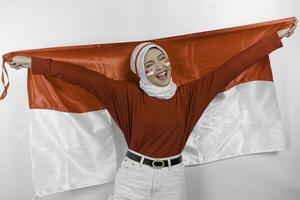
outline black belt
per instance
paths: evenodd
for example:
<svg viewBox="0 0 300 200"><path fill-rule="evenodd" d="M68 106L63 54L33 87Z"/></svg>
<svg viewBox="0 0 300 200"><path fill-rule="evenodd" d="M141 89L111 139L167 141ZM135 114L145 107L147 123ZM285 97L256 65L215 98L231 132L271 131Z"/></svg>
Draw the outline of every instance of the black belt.
<svg viewBox="0 0 300 200"><path fill-rule="evenodd" d="M154 160L144 157L143 164L145 164L155 168L159 168L168 167L168 160ZM142 159L142 156L132 153L134 152L128 151L127 150L126 155L127 157L138 162ZM182 155L179 156L179 157L172 159L170 159L171 166L182 162Z"/></svg>

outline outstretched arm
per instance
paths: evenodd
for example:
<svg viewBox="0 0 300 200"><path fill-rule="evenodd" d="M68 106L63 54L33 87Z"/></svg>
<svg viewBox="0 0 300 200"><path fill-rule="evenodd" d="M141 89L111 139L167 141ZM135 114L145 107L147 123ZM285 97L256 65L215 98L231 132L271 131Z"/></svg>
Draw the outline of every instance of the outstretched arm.
<svg viewBox="0 0 300 200"><path fill-rule="evenodd" d="M207 75L211 77L211 81L209 91L209 95L212 98L226 87L229 83L231 81L236 77L242 72L252 66L260 60L267 56L273 51L283 46L280 38L277 32L273 32L272 34L264 37L259 40L241 52L234 56L230 58L224 63L216 68Z"/></svg>
<svg viewBox="0 0 300 200"><path fill-rule="evenodd" d="M108 111L111 115L114 120L122 130L124 134L126 139L128 139L131 133L130 128L130 120L128 120L128 116L130 116L132 111L132 105L134 105L135 98L137 98L138 92L138 87L134 83L123 81L114 80L106 77L102 74L95 71L90 70L78 65L44 58L32 57L31 60L31 64L23 67L31 68L33 74L41 74L49 76L53 78L57 78L74 85L80 86L98 98L105 106Z"/></svg>
<svg viewBox="0 0 300 200"><path fill-rule="evenodd" d="M186 112L188 121L187 123L191 130L197 122L204 111L212 99L221 91L227 86L227 84L243 71L247 69L256 63L261 59L266 56L274 50L283 46L280 38L276 31L270 35L268 35L260 39L239 53L230 58L224 63L217 67L215 69L199 79L186 83L180 86L180 92L187 110Z"/></svg>
<svg viewBox="0 0 300 200"><path fill-rule="evenodd" d="M123 81L114 80L106 77L104 75L75 64L58 61L54 61L54 60L36 57L31 57L31 68L33 74L41 74L60 79L71 84L79 86L83 88L87 91L95 96L107 106L116 98L125 98L127 94L127 82Z"/></svg>
<svg viewBox="0 0 300 200"><path fill-rule="evenodd" d="M284 29L280 30L269 35L267 35L257 41L253 44L248 47L238 54L228 59L226 62L219 66L207 75L212 77L211 83L209 91L209 96L213 98L222 90L236 77L242 72L252 66L260 60L269 55L273 51L283 46L281 39L284 37L289 37L294 31L297 26L297 20L295 25L291 27Z"/></svg>

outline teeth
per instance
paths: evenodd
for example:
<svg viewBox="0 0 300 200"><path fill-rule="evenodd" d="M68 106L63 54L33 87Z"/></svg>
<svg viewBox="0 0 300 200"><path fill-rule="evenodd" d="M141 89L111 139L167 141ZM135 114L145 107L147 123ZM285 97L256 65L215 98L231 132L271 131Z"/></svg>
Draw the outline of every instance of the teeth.
<svg viewBox="0 0 300 200"><path fill-rule="evenodd" d="M167 71L165 71L157 75L158 76L166 75Z"/></svg>

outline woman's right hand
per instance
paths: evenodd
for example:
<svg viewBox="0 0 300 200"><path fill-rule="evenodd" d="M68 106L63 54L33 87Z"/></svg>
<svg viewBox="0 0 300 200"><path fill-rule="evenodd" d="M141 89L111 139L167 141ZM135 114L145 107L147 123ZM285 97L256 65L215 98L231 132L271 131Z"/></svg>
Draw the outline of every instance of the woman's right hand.
<svg viewBox="0 0 300 200"><path fill-rule="evenodd" d="M30 68L31 66L31 57L26 56L22 56L18 55L14 57L13 57L12 61L8 62L6 62L10 67L15 69L17 70L21 68Z"/></svg>

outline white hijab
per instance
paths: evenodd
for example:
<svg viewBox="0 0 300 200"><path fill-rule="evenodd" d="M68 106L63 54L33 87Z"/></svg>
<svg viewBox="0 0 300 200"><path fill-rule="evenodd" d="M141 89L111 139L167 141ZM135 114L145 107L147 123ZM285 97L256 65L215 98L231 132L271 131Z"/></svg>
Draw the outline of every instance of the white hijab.
<svg viewBox="0 0 300 200"><path fill-rule="evenodd" d="M170 99L175 93L177 88L176 84L172 81L172 76L170 82L167 86L160 87L153 84L148 80L144 69L144 58L148 49L152 47L156 47L163 51L167 56L167 54L163 48L156 44L152 42L143 42L136 46L131 55L130 64L131 70L140 77L139 85L142 90L150 96L152 96L163 99Z"/></svg>

